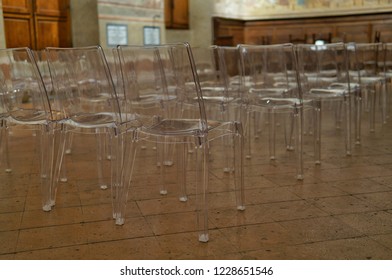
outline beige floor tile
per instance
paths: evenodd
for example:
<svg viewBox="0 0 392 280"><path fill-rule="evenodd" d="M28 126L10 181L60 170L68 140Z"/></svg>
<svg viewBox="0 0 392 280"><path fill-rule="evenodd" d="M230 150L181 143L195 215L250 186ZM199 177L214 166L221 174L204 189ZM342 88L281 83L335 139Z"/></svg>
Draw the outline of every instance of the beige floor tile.
<svg viewBox="0 0 392 280"><path fill-rule="evenodd" d="M363 200L349 195L345 196L330 197L322 198L315 198L308 201L313 204L313 205L330 214L356 213L357 212L366 212L375 210L379 209L378 207L371 205L366 204Z"/></svg>
<svg viewBox="0 0 392 280"><path fill-rule="evenodd" d="M377 192L375 192L355 195L355 196L363 201L367 204L375 206L380 208L381 209L392 209L392 190L389 191Z"/></svg>
<svg viewBox="0 0 392 280"><path fill-rule="evenodd" d="M280 202L296 200L301 200L301 198L297 195L291 191L292 187L274 187L270 188L258 188L250 189L246 191L246 204L259 204L275 202Z"/></svg>
<svg viewBox="0 0 392 280"><path fill-rule="evenodd" d="M90 259L90 255L88 251L88 245L78 245L76 246L71 246L55 248L38 250L27 251L16 253L14 257L17 260L85 260Z"/></svg>
<svg viewBox="0 0 392 280"><path fill-rule="evenodd" d="M83 222L83 217L81 207L71 207L63 208L57 207L59 208L53 208L50 212L45 212L42 210L33 210L24 212L22 220L21 229L25 229L32 228L52 226L59 225L74 224Z"/></svg>
<svg viewBox="0 0 392 280"><path fill-rule="evenodd" d="M285 221L278 223L281 225L294 235L299 236L298 243L294 243L294 245L305 243L310 243L331 240L350 238L363 236L362 232L347 224L343 221L338 218L331 216L326 216L324 217L320 217L305 219L301 219L289 221Z"/></svg>
<svg viewBox="0 0 392 280"><path fill-rule="evenodd" d="M389 234L386 234L372 235L368 237L374 240L380 244L387 247L392 250L392 233L387 233ZM392 257L391 258L392 260Z"/></svg>
<svg viewBox="0 0 392 280"><path fill-rule="evenodd" d="M209 259L214 258L214 256L225 254L234 254L238 249L219 231L215 230L211 230L209 233L210 241L206 243L202 243L198 241L197 233L193 232L187 233L180 233L158 236L157 239L159 246L164 253L160 256L156 256L160 259Z"/></svg>
<svg viewBox="0 0 392 280"><path fill-rule="evenodd" d="M65 225L46 227L41 227L29 229L20 230L16 251L18 252L50 248L62 247L66 246L87 244L88 240L88 237L86 229L82 224L73 224L69 225Z"/></svg>
<svg viewBox="0 0 392 280"><path fill-rule="evenodd" d="M10 213L0 213L0 231L4 231L17 230L20 228L23 214L23 212L14 212Z"/></svg>
<svg viewBox="0 0 392 280"><path fill-rule="evenodd" d="M137 217L135 218L129 218L125 221L124 225L116 225L114 220L104 221L91 222L83 224L83 229L85 232L87 237L87 241L90 243L106 241L133 238L147 236L153 236L153 232L151 228L144 217Z"/></svg>
<svg viewBox="0 0 392 280"><path fill-rule="evenodd" d="M0 213L19 212L20 212L24 211L25 205L25 200L26 200L25 196L12 196L14 197L0 198Z"/></svg>
<svg viewBox="0 0 392 280"><path fill-rule="evenodd" d="M376 212L371 212L355 213L340 215L336 216L336 218L342 221L351 227L354 228L360 232L367 235L381 234L392 233L392 213L384 211L378 211Z"/></svg>
<svg viewBox="0 0 392 280"><path fill-rule="evenodd" d="M304 259L327 260L390 260L392 257L392 250L374 241L367 237L361 237L357 238L343 239L299 245L295 246L299 256L294 259Z"/></svg>
<svg viewBox="0 0 392 280"><path fill-rule="evenodd" d="M87 259L98 260L151 260L160 259L162 255L166 256L164 259L168 259L166 255L164 255L160 247L158 242L155 237L148 237L129 239L120 240L116 241L92 243L88 245Z"/></svg>
<svg viewBox="0 0 392 280"><path fill-rule="evenodd" d="M6 254L15 252L17 242L19 233L18 231L1 231L0 234L0 258L2 254Z"/></svg>
<svg viewBox="0 0 392 280"><path fill-rule="evenodd" d="M302 199L307 199L320 197L339 196L347 194L343 191L336 188L334 184L328 183L314 183L312 184L308 184L296 185L289 187L289 189L292 193L296 195Z"/></svg>
<svg viewBox="0 0 392 280"><path fill-rule="evenodd" d="M165 214L158 215L148 216L146 218L152 229L155 235L160 235L173 233L188 232L197 230L197 221L196 214L193 210L192 212L185 212ZM211 223L209 226L212 227Z"/></svg>
<svg viewBox="0 0 392 280"><path fill-rule="evenodd" d="M285 246L297 241L299 236L295 236L282 226L276 223L268 223L266 224L262 224L242 226L238 227L226 228L220 230L229 240L232 245L238 248L239 251L259 250L260 249L271 246Z"/></svg>

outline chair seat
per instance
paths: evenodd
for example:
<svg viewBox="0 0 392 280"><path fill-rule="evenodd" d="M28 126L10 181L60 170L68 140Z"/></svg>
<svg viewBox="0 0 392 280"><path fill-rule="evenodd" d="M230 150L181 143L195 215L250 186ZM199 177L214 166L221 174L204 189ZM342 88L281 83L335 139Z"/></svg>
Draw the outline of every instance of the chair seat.
<svg viewBox="0 0 392 280"><path fill-rule="evenodd" d="M71 117L71 118L64 121L64 123L71 125L75 127L86 128L112 127L115 122L114 114L108 112L108 113L86 114L75 115Z"/></svg>
<svg viewBox="0 0 392 280"><path fill-rule="evenodd" d="M348 96L349 92L347 88L342 88L344 87L340 88L336 88L320 89L311 89L307 95L308 96L311 98L316 99L330 99L341 98L345 96Z"/></svg>
<svg viewBox="0 0 392 280"><path fill-rule="evenodd" d="M44 124L48 122L48 113L44 111L38 110L24 109L26 110L19 109L18 111L12 112L10 117L9 118L10 121L17 124L25 124L27 123L32 125L39 124Z"/></svg>
<svg viewBox="0 0 392 280"><path fill-rule="evenodd" d="M200 120L192 119L165 119L160 122L150 127L146 128L147 127L141 128L141 131L150 134L165 136L189 136L198 135L202 130L202 125ZM208 129L211 129L217 127L222 123L215 121L208 121Z"/></svg>
<svg viewBox="0 0 392 280"><path fill-rule="evenodd" d="M260 106L265 107L269 107L278 109L281 108L281 109L288 108L293 108L294 106L298 106L303 102L299 99L295 98L288 98L268 97L263 97L265 98L260 98L255 101L254 104Z"/></svg>

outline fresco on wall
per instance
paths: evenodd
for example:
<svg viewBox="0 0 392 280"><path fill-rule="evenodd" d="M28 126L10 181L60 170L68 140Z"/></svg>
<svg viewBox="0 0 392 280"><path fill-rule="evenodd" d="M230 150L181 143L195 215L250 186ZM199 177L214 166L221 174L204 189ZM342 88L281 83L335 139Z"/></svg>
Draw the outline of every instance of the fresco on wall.
<svg viewBox="0 0 392 280"><path fill-rule="evenodd" d="M291 17L319 15L357 14L357 13L385 11L385 10L392 11L392 0L215 0L215 11L216 15L234 18L262 18L285 17Z"/></svg>

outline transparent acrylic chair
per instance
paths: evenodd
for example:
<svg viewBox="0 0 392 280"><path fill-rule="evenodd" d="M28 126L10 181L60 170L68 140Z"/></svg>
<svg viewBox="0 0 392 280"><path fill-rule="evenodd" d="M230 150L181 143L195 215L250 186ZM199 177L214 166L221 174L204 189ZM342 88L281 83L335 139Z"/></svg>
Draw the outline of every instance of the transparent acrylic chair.
<svg viewBox="0 0 392 280"><path fill-rule="evenodd" d="M188 43L177 43L157 46L119 46L117 50L123 82L124 98L127 113L136 115L142 126L131 135L129 148L130 154L126 155L127 160L123 174L124 181L129 183L137 144L142 141L150 141L164 145L174 145L177 153L177 184L180 191L180 200L184 201L188 199L186 191L187 154L186 150L190 142L194 146L196 163L196 189L197 217L199 233L199 241L208 242L208 205L207 201L209 180L209 147L212 140L224 137L232 137L233 139L235 169L234 174L234 181L237 203L237 209L244 210L243 168L242 155L242 128L241 123L233 121L229 122L223 122L208 120L203 97L191 49ZM123 224L128 189L124 186L124 190L118 190L117 203L118 207L117 224ZM159 145L157 150L163 158L163 150ZM163 168L161 168L162 183L165 183ZM163 185L161 190L167 190Z"/></svg>
<svg viewBox="0 0 392 280"><path fill-rule="evenodd" d="M269 153L271 161L275 159L275 144L276 126L275 117L277 113L282 114L289 120L289 125L285 126L289 131L286 134L286 144L288 149L291 149L291 144L287 145L294 136L296 159L297 179L302 180L304 176L303 173L302 147L303 105L302 93L299 87L298 79L297 64L293 44L277 44L275 45L239 45L239 51L241 67L241 90L243 111L243 117L241 118L247 129L249 138L250 116L254 112L267 114L268 118L269 140Z"/></svg>
<svg viewBox="0 0 392 280"><path fill-rule="evenodd" d="M37 134L37 140L40 157L39 163L41 179L42 201L42 209L48 212L53 204L52 193L55 178L58 171L55 166L56 158L56 152L59 142L57 123L59 117L58 112L52 110L47 93L32 51L28 48L11 48L0 50L0 100L2 131L4 132L5 126L23 129L28 129ZM5 154L9 152L7 147L3 147Z"/></svg>
<svg viewBox="0 0 392 280"><path fill-rule="evenodd" d="M366 112L369 112L370 132L375 132L376 121L377 101L379 105L379 110L381 113L381 123L386 124L386 115L387 108L386 104L387 96L387 79L383 61L385 54L382 43L357 43L355 44L347 44L347 49L351 57L353 56L352 52L355 52L355 60L351 58L349 68L352 82L359 84L361 92L361 98L357 106L356 106L358 117L362 115L362 106Z"/></svg>
<svg viewBox="0 0 392 280"><path fill-rule="evenodd" d="M121 114L120 107L112 77L103 51L100 46L88 46L90 47L70 48L59 48L49 47L45 49L53 84L53 103L52 108L58 111L62 112L63 118L59 122L61 125L61 139L62 147L59 151L59 161L57 165L61 166L68 138L66 133L75 133L90 134L95 136L96 140L97 161L98 165L98 177L100 181L100 185L107 185L102 183L103 175L103 161L106 155L104 147L105 141L109 141L111 160L111 166L110 179L112 186L119 184L118 180L122 162L123 144L122 140L123 130L125 123L124 115Z"/></svg>
<svg viewBox="0 0 392 280"><path fill-rule="evenodd" d="M301 87L303 91L304 99L312 101L313 109L313 125L315 164L321 164L321 144L322 104L326 102L332 102L335 112L340 109L343 103L345 134L345 141L346 155L351 155L351 97L355 91L354 86L350 82L348 67L348 57L346 47L344 43L330 43L332 44L316 45L304 44L296 46L296 52L298 59Z"/></svg>
<svg viewBox="0 0 392 280"><path fill-rule="evenodd" d="M236 47L221 47L214 45L202 47L193 47L192 51L200 83L207 114L207 118L217 120L224 122L239 120L240 101L238 77L239 77L239 59L238 52ZM224 172L231 172L234 168L230 160L230 154L225 153L225 163ZM222 145L228 148L232 145L227 136L222 139ZM237 83L232 82L235 74L237 78ZM224 64L220 56L224 55Z"/></svg>

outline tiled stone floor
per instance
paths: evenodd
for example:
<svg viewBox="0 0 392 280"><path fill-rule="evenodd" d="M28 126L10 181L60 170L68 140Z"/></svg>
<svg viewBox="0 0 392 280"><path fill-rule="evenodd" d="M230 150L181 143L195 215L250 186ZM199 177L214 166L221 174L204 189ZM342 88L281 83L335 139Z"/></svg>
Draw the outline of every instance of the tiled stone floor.
<svg viewBox="0 0 392 280"><path fill-rule="evenodd" d="M296 181L292 152L287 152L278 145L278 156L276 162L269 162L267 155L268 148L263 131L260 138L253 140L252 158L245 160L246 211L240 212L235 209L233 193L229 175L222 172L221 145L214 145L211 162L210 207L209 211L210 239L209 243L201 243L197 241L195 207L192 182L190 182L190 199L186 203L177 200L178 193L171 179L168 196L161 196L158 189L159 171L155 163L155 151L149 143L146 149L138 151L137 164L127 209L128 217L124 226L116 226L111 217L110 189L102 190L97 186L94 140L90 135L75 135L72 154L66 156L68 183L60 183L57 204L51 212L43 212L40 207L40 191L38 171L38 159L35 147L35 139L30 131L13 130L10 141L13 173L4 173L4 163L0 175L0 259L339 259L392 259L392 121L383 126L378 125L376 133L370 134L368 130L367 117L364 116L362 146L353 146L353 154L350 158L344 155L343 133L336 131L327 115L324 120L321 167L313 164L311 136L305 135L305 180ZM174 171L175 165L167 170Z"/></svg>

